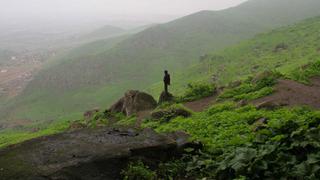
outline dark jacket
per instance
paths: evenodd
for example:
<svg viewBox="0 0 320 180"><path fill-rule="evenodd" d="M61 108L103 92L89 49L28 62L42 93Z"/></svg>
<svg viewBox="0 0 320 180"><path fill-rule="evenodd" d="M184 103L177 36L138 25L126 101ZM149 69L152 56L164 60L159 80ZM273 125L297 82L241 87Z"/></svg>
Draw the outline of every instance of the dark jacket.
<svg viewBox="0 0 320 180"><path fill-rule="evenodd" d="M170 80L171 82L170 78L170 74L165 74L164 79L163 80L165 84L170 85Z"/></svg>

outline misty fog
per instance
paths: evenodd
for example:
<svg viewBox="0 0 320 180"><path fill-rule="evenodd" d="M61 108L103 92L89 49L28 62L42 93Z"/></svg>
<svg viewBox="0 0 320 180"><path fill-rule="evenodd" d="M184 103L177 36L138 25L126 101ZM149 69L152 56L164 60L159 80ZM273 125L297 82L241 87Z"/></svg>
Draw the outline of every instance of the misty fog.
<svg viewBox="0 0 320 180"><path fill-rule="evenodd" d="M38 22L44 23L48 22L67 26L69 24L95 24L99 25L104 24L111 24L125 27L127 26L131 27L135 25L141 25L151 23L158 23L168 21L175 18L203 10L217 10L227 8L238 4L246 0L227 0L223 1L219 0L201 0L197 1L191 0L140 0L136 1L130 0L66 0L11 0L0 0L0 21L1 29L6 27L3 25L23 25Z"/></svg>

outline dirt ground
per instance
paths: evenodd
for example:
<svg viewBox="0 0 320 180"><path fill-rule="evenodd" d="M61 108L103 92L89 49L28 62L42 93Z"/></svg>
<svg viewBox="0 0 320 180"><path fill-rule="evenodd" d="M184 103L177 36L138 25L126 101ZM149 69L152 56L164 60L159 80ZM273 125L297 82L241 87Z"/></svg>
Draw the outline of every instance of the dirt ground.
<svg viewBox="0 0 320 180"><path fill-rule="evenodd" d="M289 80L279 80L278 84L275 87L275 91L272 95L261 98L253 101L252 103L255 104L260 104L264 102L271 102L273 103L291 107L295 106L299 106L303 105L312 107L318 109L320 109L320 77L315 77L310 80L312 84L308 85L302 84L295 81Z"/></svg>
<svg viewBox="0 0 320 180"><path fill-rule="evenodd" d="M184 106L194 111L195 112L200 112L206 109L216 102L216 96L212 96L208 97L198 100L190 102L185 103Z"/></svg>

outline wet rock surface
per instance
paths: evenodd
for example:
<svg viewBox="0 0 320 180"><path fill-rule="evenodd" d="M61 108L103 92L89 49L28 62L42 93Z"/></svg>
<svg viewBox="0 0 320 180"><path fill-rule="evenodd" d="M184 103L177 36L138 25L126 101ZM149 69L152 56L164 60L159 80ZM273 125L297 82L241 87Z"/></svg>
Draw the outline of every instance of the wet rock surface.
<svg viewBox="0 0 320 180"><path fill-rule="evenodd" d="M177 155L180 148L188 145L187 135L182 133L173 135L164 135L158 134L150 129L138 131L134 129L125 129L102 128L98 129L84 129L38 138L8 147L0 150L0 179L13 180L13 179L22 180L29 179L58 180L79 180L98 180L119 179L121 170L126 167L127 163L132 159L139 158L145 159L149 162L156 163Z"/></svg>
<svg viewBox="0 0 320 180"><path fill-rule="evenodd" d="M123 113L128 116L134 115L135 114L141 111L150 110L154 109L157 105L157 103L154 98L150 95L146 93L138 91L131 90L127 92L126 92L124 96L120 99L113 105L109 108L109 111L113 113Z"/></svg>

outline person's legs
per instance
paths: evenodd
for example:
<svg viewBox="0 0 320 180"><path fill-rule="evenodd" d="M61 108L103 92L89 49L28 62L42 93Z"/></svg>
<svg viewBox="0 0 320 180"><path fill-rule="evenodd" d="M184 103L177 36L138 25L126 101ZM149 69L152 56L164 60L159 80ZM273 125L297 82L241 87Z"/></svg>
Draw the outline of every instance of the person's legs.
<svg viewBox="0 0 320 180"><path fill-rule="evenodd" d="M164 84L164 88L166 93L168 94L168 86L165 82Z"/></svg>

